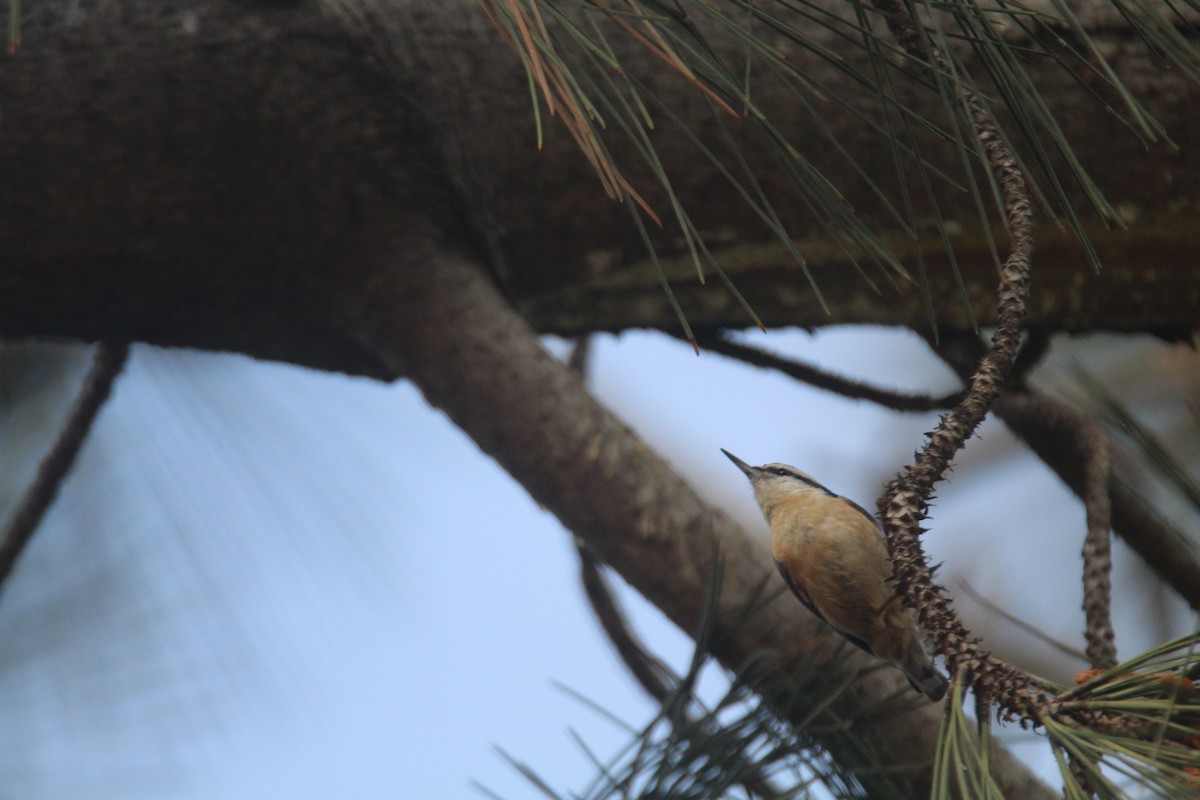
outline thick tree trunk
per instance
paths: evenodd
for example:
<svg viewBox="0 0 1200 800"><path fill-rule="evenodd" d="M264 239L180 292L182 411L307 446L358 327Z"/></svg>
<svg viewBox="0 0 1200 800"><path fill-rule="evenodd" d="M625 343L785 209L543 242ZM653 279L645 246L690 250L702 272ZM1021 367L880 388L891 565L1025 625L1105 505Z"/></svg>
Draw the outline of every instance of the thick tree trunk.
<svg viewBox="0 0 1200 800"><path fill-rule="evenodd" d="M556 119L547 122L546 149L536 152L528 85L515 58L472 0L433 4L380 1L363 24L309 2L126 2L88 5L82 21L55 20L46 8L26 25L23 48L0 71L0 220L0 334L127 339L237 351L329 369L388 376L386 368L351 342L329 313L329 297L364 280L351 268L329 268L342 238L372 206L434 213L480 253L535 330L567 333L644 326L676 331L677 325L626 210L608 199ZM1099 233L1098 243L1108 268L1095 275L1065 238L1046 225L1039 241L1031 323L1050 329L1187 330L1195 323L1200 279L1194 253L1200 229L1194 222L1200 168L1195 147L1197 95L1178 72L1158 70L1131 35L1096 15L1112 64L1132 80L1181 148L1144 147L1048 58L1027 65L1083 161L1137 222L1130 233ZM660 114L654 139L677 192L756 311L772 326L867 322L925 327L930 320L919 289L872 274L879 290L870 288L801 209L783 212L829 304L826 315L791 257L704 158ZM809 152L847 199L912 269L914 253L860 176L830 149L831 138L847 149L896 206L901 195L889 149L858 117L836 103L822 103L828 137L766 80L755 96L784 132ZM698 326L745 326L749 320L717 280L700 285L680 249L667 206L624 139L607 136L614 155L668 223L656 243L689 317ZM955 245L975 315L985 324L991 316L995 266L972 222L969 198L938 183L944 213L963 230ZM672 100L674 112L718 150L711 113L684 82L644 52L626 47L631 72ZM963 327L967 318L939 247L926 245L933 313L948 327ZM796 51L791 54L823 89L866 114L877 102L829 63ZM937 121L945 112L939 97L902 85L906 103ZM930 145L929 158L952 169L959 157ZM755 145L750 123L726 120L734 134ZM765 161L759 178L768 189L779 182ZM865 70L844 42L838 48L848 63Z"/></svg>

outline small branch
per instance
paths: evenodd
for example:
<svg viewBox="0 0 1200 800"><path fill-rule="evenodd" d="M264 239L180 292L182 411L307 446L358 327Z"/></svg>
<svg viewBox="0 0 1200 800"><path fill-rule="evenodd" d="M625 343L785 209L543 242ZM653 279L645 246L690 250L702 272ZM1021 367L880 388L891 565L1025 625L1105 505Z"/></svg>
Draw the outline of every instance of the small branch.
<svg viewBox="0 0 1200 800"><path fill-rule="evenodd" d="M626 666L646 692L660 703L664 703L672 690L671 671L638 641L610 589L593 552L583 539L576 536L574 542L580 561L580 579L590 604L600 624ZM570 369L585 378L590 362L592 336L576 337L566 362Z"/></svg>
<svg viewBox="0 0 1200 800"><path fill-rule="evenodd" d="M1002 266L995 331L989 352L981 358L962 401L944 417L927 444L899 477L889 483L878 503L893 559L896 586L900 594L913 604L952 673L962 670L970 685L994 698L1008 712L1037 723L1047 700L1046 690L1025 673L999 661L981 649L954 610L944 588L934 582L920 541L921 523L927 513L934 486L944 477L952 459L983 419L998 394L1016 359L1026 307L1033 243L1032 213L1023 175L979 98L961 85L954 86L955 96L973 126L999 188L1010 235L1009 251ZM896 0L874 0L874 6L884 14L889 29L911 57L949 72L942 53L924 41L915 23Z"/></svg>
<svg viewBox="0 0 1200 800"><path fill-rule="evenodd" d="M592 550L583 539L576 536L574 542L580 561L580 579L592 609L606 634L626 666L646 692L660 703L664 703L672 690L671 672L662 661L653 656L637 639L611 591ZM575 340L567 360L568 367L585 379L590 360L592 336L582 336Z"/></svg>
<svg viewBox="0 0 1200 800"><path fill-rule="evenodd" d="M1162 519L1127 485L1112 474L1107 440L1096 424L1063 402L1042 394L1004 394L994 406L995 414L1043 460L1088 507L1089 542L1097 536L1105 514L1111 516L1111 527L1194 609L1200 609L1200 563L1185 536ZM1084 567L1090 573L1097 569L1106 573L1111 568L1097 562L1095 567ZM1096 558L1111 559L1103 553L1109 547L1103 544ZM1085 605L1088 591L1085 579ZM1085 554L1092 548L1085 545Z"/></svg>
<svg viewBox="0 0 1200 800"><path fill-rule="evenodd" d="M628 669L647 693L661 703L665 701L672 689L669 669L639 642L627 622L600 569L600 564L585 541L576 536L574 542L580 561L580 578L588 600L602 627ZM585 379L590 360L592 336L583 336L575 340L567 360L569 368Z"/></svg>
<svg viewBox="0 0 1200 800"><path fill-rule="evenodd" d="M567 365L582 377L586 378L591 363L592 347L592 336L582 336L575 339L567 359Z"/></svg>
<svg viewBox="0 0 1200 800"><path fill-rule="evenodd" d="M580 579L591 607L606 634L626 667L646 692L661 705L666 705L679 683L670 669L638 640L609 585L594 553L584 540L576 536L574 541L580 562ZM767 800L774 800L779 794L760 770L739 754L738 758L742 763L733 771L747 777L740 782L749 795ZM566 362L570 368L582 377L586 377L590 359L592 336L577 337ZM688 727L672 724L675 734L695 740L701 732L695 725L696 721L688 715Z"/></svg>
<svg viewBox="0 0 1200 800"><path fill-rule="evenodd" d="M1027 333L1025 341L1018 353L1008 380L1009 387L1027 389L1026 381L1029 375L1042 360L1049 349L1051 338L1046 331L1036 330Z"/></svg>
<svg viewBox="0 0 1200 800"><path fill-rule="evenodd" d="M775 370L794 379L851 399L870 401L887 408L899 411L925 411L950 408L962 398L964 392L960 391L938 397L883 389L827 372L818 368L770 353L756 348L731 341L719 333L704 333L696 332L697 342L700 347L751 365Z"/></svg>
<svg viewBox="0 0 1200 800"><path fill-rule="evenodd" d="M616 649L622 661L645 691L661 704L666 701L673 689L670 669L644 647L630 628L601 571L600 566L591 550L583 541L576 537L575 543L580 562L580 578L591 607L604 631Z"/></svg>
<svg viewBox="0 0 1200 800"><path fill-rule="evenodd" d="M629 625L601 570L599 563L586 543L576 537L575 542L580 561L581 580L590 604L607 636L613 643L623 662L646 692L661 705L666 704L675 688L671 671L639 642ZM760 769L739 753L734 756L742 763L730 769L731 773L746 776L740 782L750 796L770 800L781 796ZM688 714L686 726L672 725L678 735L702 745L700 737L714 728L710 725L697 726L697 720Z"/></svg>
<svg viewBox="0 0 1200 800"><path fill-rule="evenodd" d="M0 588L5 584L20 556L36 531L40 522L57 495L63 481L72 467L97 415L110 393L114 382L126 363L129 345L102 343L96 347L91 368L59 434L51 449L41 463L34 481L25 493L0 542Z"/></svg>
<svg viewBox="0 0 1200 800"><path fill-rule="evenodd" d="M1188 536L1160 516L1126 483L1115 477L1110 482L1109 489L1113 507L1113 529L1143 560L1195 610L1200 611L1200 560Z"/></svg>
<svg viewBox="0 0 1200 800"><path fill-rule="evenodd" d="M1009 408L1023 408L1020 413L1039 417L1072 440L1082 459L1082 499L1086 509L1087 532L1083 549L1083 604L1086 620L1087 657L1094 668L1105 669L1117 665L1117 655L1111 617L1111 543L1109 533L1111 517L1111 500L1109 494L1111 474L1111 456L1108 438L1098 424L1069 406L1042 395L1021 393L1006 396L1005 405Z"/></svg>

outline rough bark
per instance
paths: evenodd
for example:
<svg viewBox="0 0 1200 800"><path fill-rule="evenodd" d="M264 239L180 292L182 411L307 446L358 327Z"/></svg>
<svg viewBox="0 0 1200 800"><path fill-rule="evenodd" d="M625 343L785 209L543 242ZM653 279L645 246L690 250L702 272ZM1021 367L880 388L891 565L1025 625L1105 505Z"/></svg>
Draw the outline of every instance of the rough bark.
<svg viewBox="0 0 1200 800"><path fill-rule="evenodd" d="M82 23L26 24L23 48L0 71L1 170L0 333L140 341L231 350L323 368L389 377L387 369L348 339L329 314L329 297L363 276L329 268L340 238L377 201L434 213L488 259L489 267L536 330L565 333L638 327L678 327L625 210L607 199L567 135L550 119L543 152L536 152L527 85L516 57L503 46L474 2L379 2L380 13L357 24L314 3L124 1L88 4ZM1105 50L1181 147L1143 146L1047 58L1026 64L1090 170L1138 222L1130 232L1097 232L1106 269L1096 275L1064 235L1043 235L1029 319L1048 330L1187 330L1195 324L1200 277L1194 254L1200 231L1193 223L1200 169L1194 142L1199 104L1184 75L1158 69L1129 33L1101 18ZM920 290L873 274L879 291L871 290L800 208L784 212L832 311L822 311L790 256L696 151L661 118L655 140L678 193L757 312L772 326L867 322L925 327L929 316ZM859 176L826 151L810 120L767 82L757 97L787 135L811 147L834 184L911 269L913 254ZM717 280L700 286L669 224L656 242L687 314L698 327L746 325L747 317ZM942 210L963 226L955 246L976 317L987 324L994 307L995 268L964 196L941 186ZM894 202L900 190L889 152L855 115L827 103L829 130ZM635 48L627 61L649 85L675 99L674 112L716 147L709 109L688 94L688 85ZM925 242L929 292L943 327L962 327L967 319L940 248ZM829 64L793 51L819 85L863 111L877 103ZM609 135L609 146L666 219L670 213L622 139ZM939 99L910 85L901 87L907 103L936 119L945 112ZM952 167L959 157L933 148L929 158ZM779 182L765 162L759 177L769 190ZM754 144L753 130L733 120L735 134Z"/></svg>

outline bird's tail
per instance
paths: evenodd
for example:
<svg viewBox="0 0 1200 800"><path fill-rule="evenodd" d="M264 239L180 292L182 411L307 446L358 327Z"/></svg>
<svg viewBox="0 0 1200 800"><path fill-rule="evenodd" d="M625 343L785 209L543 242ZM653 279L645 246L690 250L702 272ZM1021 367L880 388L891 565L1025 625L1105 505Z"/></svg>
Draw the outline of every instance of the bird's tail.
<svg viewBox="0 0 1200 800"><path fill-rule="evenodd" d="M948 684L947 678L935 669L931 660L920 641L914 639L904 666L904 673L915 690L927 696L931 701L936 702L942 700L946 693Z"/></svg>

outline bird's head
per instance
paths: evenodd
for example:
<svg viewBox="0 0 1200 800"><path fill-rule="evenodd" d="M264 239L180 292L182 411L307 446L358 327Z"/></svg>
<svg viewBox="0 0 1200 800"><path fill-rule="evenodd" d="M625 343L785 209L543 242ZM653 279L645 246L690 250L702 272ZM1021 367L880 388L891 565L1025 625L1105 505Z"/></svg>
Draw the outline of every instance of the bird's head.
<svg viewBox="0 0 1200 800"><path fill-rule="evenodd" d="M823 496L834 496L829 490L807 474L789 465L781 463L770 463L760 466L752 466L725 450L721 450L750 480L756 499L766 516L770 519L772 511L779 506L802 497L810 497L815 494Z"/></svg>

